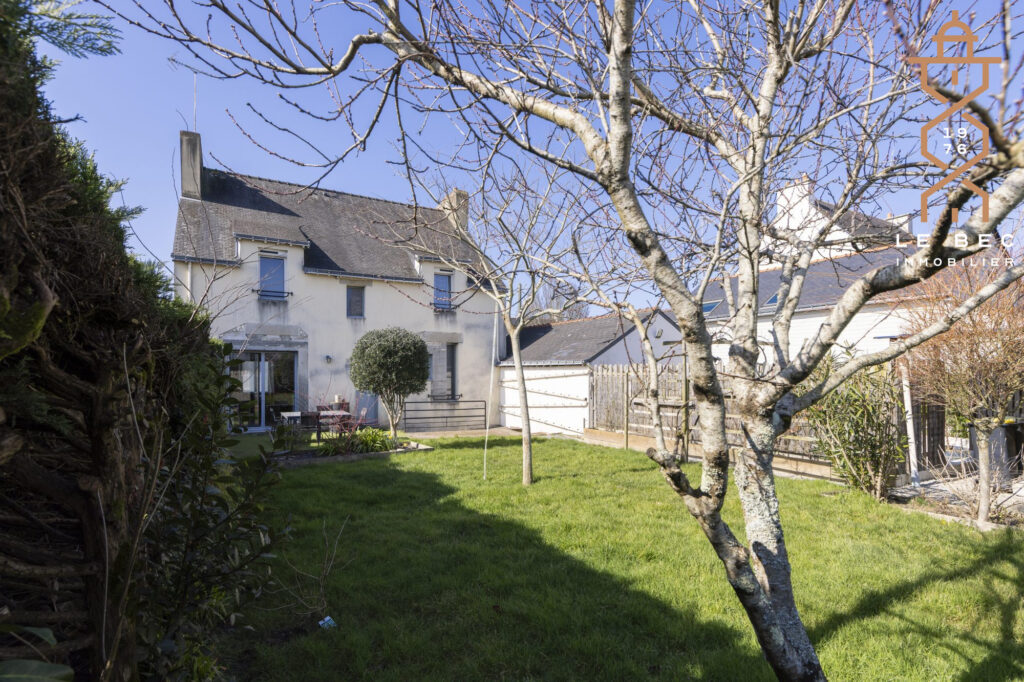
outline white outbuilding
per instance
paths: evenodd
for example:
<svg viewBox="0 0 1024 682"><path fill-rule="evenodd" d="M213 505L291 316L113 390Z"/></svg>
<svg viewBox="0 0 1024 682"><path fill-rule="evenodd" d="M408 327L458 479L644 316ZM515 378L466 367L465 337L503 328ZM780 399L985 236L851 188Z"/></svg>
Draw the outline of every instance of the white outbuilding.
<svg viewBox="0 0 1024 682"><path fill-rule="evenodd" d="M531 429L534 434L553 433L582 436L587 425L590 399L592 367L600 365L624 365L642 362L641 336L633 324L616 313L601 316L534 325L524 328L521 334L522 354L530 414ZM673 362L681 359L679 330L671 316L664 311L651 309L642 313L647 332L662 362ZM515 429L522 428L519 403L518 383L511 356L511 348L507 346L504 360L499 365L499 405L502 425Z"/></svg>

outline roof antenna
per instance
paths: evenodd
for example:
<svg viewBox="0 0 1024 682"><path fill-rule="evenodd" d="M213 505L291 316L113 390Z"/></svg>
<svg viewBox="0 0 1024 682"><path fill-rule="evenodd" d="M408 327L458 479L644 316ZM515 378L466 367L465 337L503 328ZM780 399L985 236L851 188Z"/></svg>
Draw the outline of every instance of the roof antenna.
<svg viewBox="0 0 1024 682"><path fill-rule="evenodd" d="M197 73L193 72L193 131L198 133L197 116Z"/></svg>

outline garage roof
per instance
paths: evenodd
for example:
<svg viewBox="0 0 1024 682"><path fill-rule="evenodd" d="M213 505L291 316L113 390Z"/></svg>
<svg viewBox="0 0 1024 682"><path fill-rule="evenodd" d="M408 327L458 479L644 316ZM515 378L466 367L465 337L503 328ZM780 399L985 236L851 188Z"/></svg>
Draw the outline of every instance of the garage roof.
<svg viewBox="0 0 1024 682"><path fill-rule="evenodd" d="M520 337L523 365L582 365L587 364L634 329L633 325L615 312L600 316L527 326L522 331ZM645 322L654 314L660 314L674 325L674 321L661 310L649 309L642 313ZM507 353L508 357L502 361L501 365L512 366L511 354Z"/></svg>

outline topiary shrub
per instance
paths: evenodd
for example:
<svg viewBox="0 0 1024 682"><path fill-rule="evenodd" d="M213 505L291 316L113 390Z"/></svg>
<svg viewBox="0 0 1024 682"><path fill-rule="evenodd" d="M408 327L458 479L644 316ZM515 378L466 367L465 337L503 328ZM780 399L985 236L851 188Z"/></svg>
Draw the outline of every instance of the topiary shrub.
<svg viewBox="0 0 1024 682"><path fill-rule="evenodd" d="M391 438L397 437L397 425L404 412L405 402L408 396L425 390L429 376L430 355L425 342L420 337L405 329L392 327L368 332L357 341L350 360L350 377L356 389L378 395L388 415Z"/></svg>

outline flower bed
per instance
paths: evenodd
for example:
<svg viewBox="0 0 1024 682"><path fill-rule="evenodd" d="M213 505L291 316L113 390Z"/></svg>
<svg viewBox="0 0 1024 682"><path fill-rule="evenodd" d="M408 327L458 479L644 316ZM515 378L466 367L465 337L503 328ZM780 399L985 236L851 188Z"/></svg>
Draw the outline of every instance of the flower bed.
<svg viewBox="0 0 1024 682"><path fill-rule="evenodd" d="M274 455L273 459L284 468L292 468L312 464L351 461L376 458L387 458L396 453L419 451L432 451L432 447L409 441L403 445L390 450L373 452L355 452L326 455L322 454L317 450L308 450Z"/></svg>

